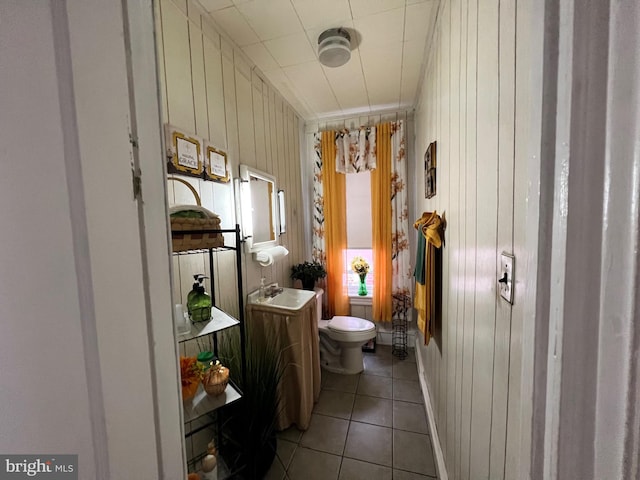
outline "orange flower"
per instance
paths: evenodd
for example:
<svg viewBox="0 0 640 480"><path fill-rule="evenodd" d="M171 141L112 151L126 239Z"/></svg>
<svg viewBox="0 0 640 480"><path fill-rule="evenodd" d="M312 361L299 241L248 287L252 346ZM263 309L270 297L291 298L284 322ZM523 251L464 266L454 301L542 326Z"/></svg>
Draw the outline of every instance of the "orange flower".
<svg viewBox="0 0 640 480"><path fill-rule="evenodd" d="M196 357L181 357L180 358L182 392L183 400L188 400L194 397L203 374L203 368L197 361Z"/></svg>
<svg viewBox="0 0 640 480"><path fill-rule="evenodd" d="M188 386L195 382L199 382L201 378L202 374L202 370L197 361L197 357L182 357L181 355L180 360L181 374L181 378L182 386Z"/></svg>

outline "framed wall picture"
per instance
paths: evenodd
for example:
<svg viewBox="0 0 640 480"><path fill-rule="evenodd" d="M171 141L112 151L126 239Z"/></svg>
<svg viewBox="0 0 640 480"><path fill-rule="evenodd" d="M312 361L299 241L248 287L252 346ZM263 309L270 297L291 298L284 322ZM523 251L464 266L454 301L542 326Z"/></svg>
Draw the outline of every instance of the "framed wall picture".
<svg viewBox="0 0 640 480"><path fill-rule="evenodd" d="M436 141L430 143L425 153L424 158L425 191L425 198L431 198L435 196L437 191L436 162Z"/></svg>
<svg viewBox="0 0 640 480"><path fill-rule="evenodd" d="M204 163L202 157L203 140L195 135L189 134L167 124L165 130L167 150L168 166L168 172L201 177L204 170Z"/></svg>
<svg viewBox="0 0 640 480"><path fill-rule="evenodd" d="M206 144L205 153L205 179L226 183L230 181L230 179L227 162L227 154L224 152L215 148L208 144Z"/></svg>

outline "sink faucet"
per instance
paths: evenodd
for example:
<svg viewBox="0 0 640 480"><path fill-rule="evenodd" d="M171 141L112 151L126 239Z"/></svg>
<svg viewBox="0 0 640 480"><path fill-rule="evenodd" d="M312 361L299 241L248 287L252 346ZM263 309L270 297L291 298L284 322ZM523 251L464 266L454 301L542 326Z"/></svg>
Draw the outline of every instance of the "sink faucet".
<svg viewBox="0 0 640 480"><path fill-rule="evenodd" d="M283 287L279 287L277 283L273 283L273 284L268 285L265 290L265 295L272 298L283 292Z"/></svg>

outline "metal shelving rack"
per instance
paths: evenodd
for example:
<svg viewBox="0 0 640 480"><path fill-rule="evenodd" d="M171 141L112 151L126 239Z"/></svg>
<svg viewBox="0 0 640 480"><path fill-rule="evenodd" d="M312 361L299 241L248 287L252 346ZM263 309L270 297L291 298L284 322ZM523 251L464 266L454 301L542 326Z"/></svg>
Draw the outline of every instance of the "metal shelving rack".
<svg viewBox="0 0 640 480"><path fill-rule="evenodd" d="M230 328L239 327L242 373L242 379L246 379L246 359L244 301L241 257L242 247L239 224L233 229L221 229L175 232L179 234L197 234L201 233L216 234L235 234L235 246L224 246L195 250L174 251L172 255L208 254L212 303L212 318L207 322L193 323L190 333L179 335L177 339L178 343L184 346L187 342L196 341L201 349L205 347L213 351L214 355L218 357L218 333ZM183 405L183 413L185 441L190 441L192 454L187 460L188 471L196 471L199 464L206 453L193 455L194 439L199 432L205 431L218 441L217 445L220 446L221 421L217 411L226 406L241 400L243 391L230 379L224 394L215 397L209 396L204 390L200 389L192 401ZM238 310L238 319L234 318L216 307L214 264L214 255L220 251L235 250L237 278ZM218 455L219 469L219 478L226 478L225 473L229 474L223 459Z"/></svg>
<svg viewBox="0 0 640 480"><path fill-rule="evenodd" d="M407 343L407 319L410 302L410 298L405 295L393 295L392 302L392 354L400 359L404 359L408 356Z"/></svg>

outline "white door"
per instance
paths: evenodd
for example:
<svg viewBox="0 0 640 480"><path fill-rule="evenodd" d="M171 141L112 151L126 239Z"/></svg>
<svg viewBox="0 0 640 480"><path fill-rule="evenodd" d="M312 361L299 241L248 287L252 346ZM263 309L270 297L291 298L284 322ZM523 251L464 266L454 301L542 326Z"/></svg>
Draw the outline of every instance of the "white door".
<svg viewBox="0 0 640 480"><path fill-rule="evenodd" d="M151 2L97 1L39 2L7 1L0 2L0 155L4 172L0 177L0 313L3 329L0 339L0 452L22 454L79 454L79 478L184 478L175 346L171 316L170 283L163 168L160 139ZM142 195L134 196L134 172L139 172Z"/></svg>

